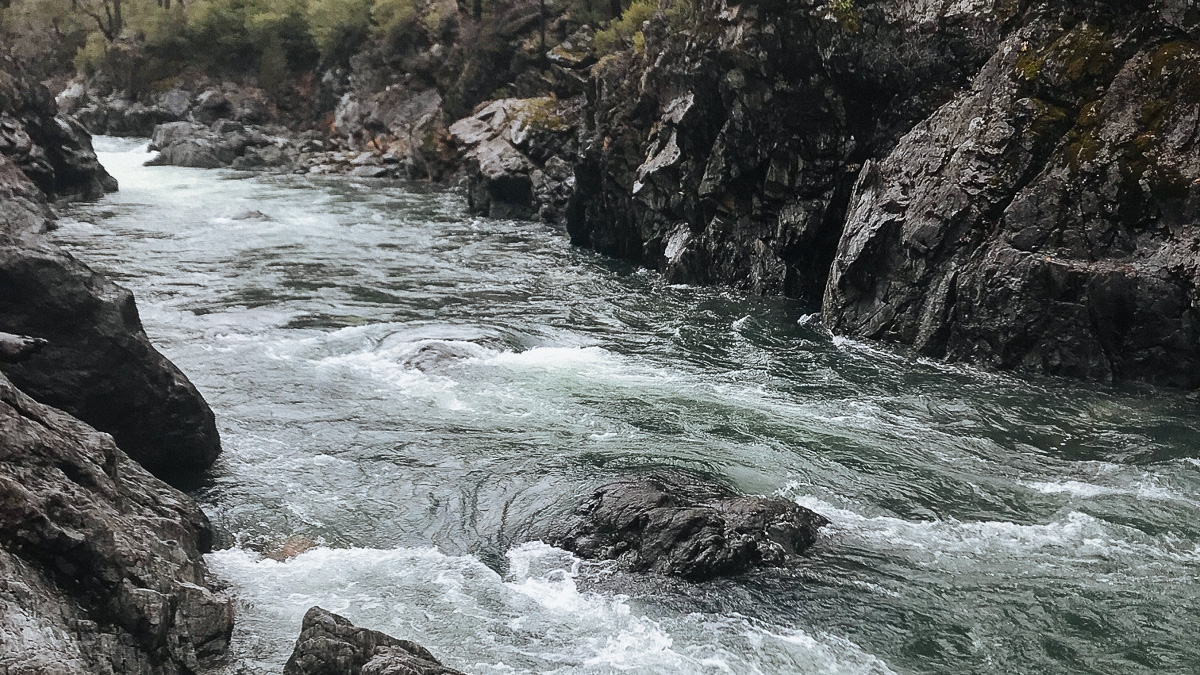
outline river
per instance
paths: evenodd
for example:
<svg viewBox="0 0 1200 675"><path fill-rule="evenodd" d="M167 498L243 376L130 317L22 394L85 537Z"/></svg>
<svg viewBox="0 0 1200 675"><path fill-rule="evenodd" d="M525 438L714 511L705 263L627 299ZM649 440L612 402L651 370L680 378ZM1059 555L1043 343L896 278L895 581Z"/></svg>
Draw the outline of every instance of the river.
<svg viewBox="0 0 1200 675"><path fill-rule="evenodd" d="M382 181L144 167L145 141L97 138L98 154L122 188L99 202L65 208L56 239L78 257L135 292L149 337L191 377L216 412L225 450L210 476L191 490L218 528L221 548L206 559L238 599L239 620L226 673L278 673L292 648L304 611L315 603L365 626L421 643L450 666L472 673L1200 673L1200 433L1195 400L1173 393L1017 377L931 362L827 334L807 309L791 301L666 283L655 275L573 247L555 226L469 217L459 193ZM698 471L748 493L783 495L832 519L817 545L793 567L697 585L630 575L538 543L538 535L598 483L659 468Z"/></svg>

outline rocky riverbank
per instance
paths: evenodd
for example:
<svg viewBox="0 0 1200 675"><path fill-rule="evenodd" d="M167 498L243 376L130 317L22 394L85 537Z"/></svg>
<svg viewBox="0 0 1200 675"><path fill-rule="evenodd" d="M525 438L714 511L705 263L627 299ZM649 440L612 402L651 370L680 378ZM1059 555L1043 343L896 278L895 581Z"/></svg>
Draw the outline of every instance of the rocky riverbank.
<svg viewBox="0 0 1200 675"><path fill-rule="evenodd" d="M201 555L212 546L212 533L207 519L193 501L146 470L174 480L193 476L211 464L221 449L212 412L184 375L152 347L141 327L133 295L87 268L46 239L54 219L49 199L96 196L117 186L95 159L87 133L74 120L58 117L50 93L5 56L0 73L0 332L0 548L0 670L9 673L192 673L225 652L233 627L232 602L209 580Z"/></svg>
<svg viewBox="0 0 1200 675"><path fill-rule="evenodd" d="M726 284L756 292L791 295L821 309L824 323L836 333L900 343L923 355L1027 372L1111 381L1132 380L1189 388L1200 386L1195 211L1199 167L1194 164L1197 15L1183 2L1080 1L835 3L710 0L690 14L665 1L645 31L645 47L603 61L592 69L584 147L567 224L574 242L660 270L675 281Z"/></svg>

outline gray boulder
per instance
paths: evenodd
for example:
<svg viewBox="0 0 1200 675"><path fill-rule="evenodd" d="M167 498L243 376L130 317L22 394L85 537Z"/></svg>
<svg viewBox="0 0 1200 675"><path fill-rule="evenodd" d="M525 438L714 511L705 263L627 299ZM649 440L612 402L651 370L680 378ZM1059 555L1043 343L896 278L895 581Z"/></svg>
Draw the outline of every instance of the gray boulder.
<svg viewBox="0 0 1200 675"><path fill-rule="evenodd" d="M305 615L295 648L284 669L284 675L463 675L458 671L444 666L427 650L414 642L397 639L380 632L356 627L348 619L313 606Z"/></svg>
<svg viewBox="0 0 1200 675"><path fill-rule="evenodd" d="M550 543L590 559L617 560L630 570L681 577L693 581L740 573L757 566L782 566L815 543L818 529L828 523L824 517L784 499L739 495L724 487L689 476L673 475L614 482L600 487L576 509L573 517L550 534Z"/></svg>
<svg viewBox="0 0 1200 675"><path fill-rule="evenodd" d="M91 675L95 674L182 675L193 673L225 653L233 626L233 603L209 582L201 555L212 545L207 518L189 498L150 475L120 450L108 436L63 413L32 400L0 374L0 512L0 671L12 675Z"/></svg>

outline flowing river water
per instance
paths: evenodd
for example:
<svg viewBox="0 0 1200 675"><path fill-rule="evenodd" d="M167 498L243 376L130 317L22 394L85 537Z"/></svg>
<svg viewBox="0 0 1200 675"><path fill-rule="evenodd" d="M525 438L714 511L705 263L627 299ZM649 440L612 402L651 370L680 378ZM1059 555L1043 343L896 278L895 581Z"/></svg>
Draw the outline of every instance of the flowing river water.
<svg viewBox="0 0 1200 675"><path fill-rule="evenodd" d="M121 190L97 203L68 207L56 239L80 258L136 292L148 335L192 379L216 411L225 453L194 493L212 519L224 547L206 559L237 596L239 616L228 673L280 673L306 609L316 603L361 625L422 643L447 664L470 673L1195 673L1200 671L1200 435L1195 401L1178 394L1013 377L912 359L879 347L831 337L795 302L682 286L572 246L554 226L468 217L460 194L389 182L144 167L144 142L99 138L100 159L121 182ZM537 541L544 528L605 480L665 469L698 471L748 493L784 495L831 518L817 545L793 567L697 585L644 577L585 562Z"/></svg>

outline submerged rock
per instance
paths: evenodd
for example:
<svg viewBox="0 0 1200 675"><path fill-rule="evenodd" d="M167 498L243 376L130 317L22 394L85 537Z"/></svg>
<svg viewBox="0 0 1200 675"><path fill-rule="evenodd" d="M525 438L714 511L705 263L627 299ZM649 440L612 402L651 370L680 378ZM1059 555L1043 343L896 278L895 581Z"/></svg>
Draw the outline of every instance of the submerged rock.
<svg viewBox="0 0 1200 675"><path fill-rule="evenodd" d="M462 675L459 671L443 666L428 650L413 642L394 638L381 632L356 627L345 618L314 606L305 615L295 648L284 669L284 675Z"/></svg>
<svg viewBox="0 0 1200 675"><path fill-rule="evenodd" d="M193 673L226 650L234 623L231 599L212 589L200 554L210 549L212 537L207 519L192 500L150 475L121 451L108 436L59 411L33 401L0 374L0 673L21 674L89 675L101 672L134 675L181 675Z"/></svg>
<svg viewBox="0 0 1200 675"><path fill-rule="evenodd" d="M673 476L620 481L601 486L576 510L573 520L563 525L561 531L551 533L551 543L586 558L618 560L632 570L676 576L695 581L739 573L758 566L780 566L815 543L818 529L829 523L825 518L786 499L739 495L726 488L692 478Z"/></svg>

